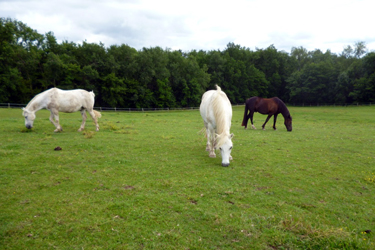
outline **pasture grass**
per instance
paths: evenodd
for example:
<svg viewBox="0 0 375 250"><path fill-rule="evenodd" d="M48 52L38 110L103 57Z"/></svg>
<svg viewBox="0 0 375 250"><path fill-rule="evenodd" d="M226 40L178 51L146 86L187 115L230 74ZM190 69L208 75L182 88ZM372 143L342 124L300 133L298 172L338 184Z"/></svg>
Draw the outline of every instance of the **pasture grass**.
<svg viewBox="0 0 375 250"><path fill-rule="evenodd" d="M198 111L132 112L104 112L99 122L101 131L95 132L94 124L89 119L83 132L77 132L81 122L80 114L59 114L63 132L53 133L54 127L48 120L49 113L45 110L39 111L32 130L26 130L20 109L0 109L0 249L374 249L375 201L375 107L290 107L293 118L293 132L287 132L279 115L277 130L273 132L271 120L264 131L259 129L267 116L255 114L254 121L258 131L241 127L243 107L233 107L232 130L234 137L233 160L228 168L221 167L220 152L215 160L207 156L204 135L200 134L203 122Z"/></svg>

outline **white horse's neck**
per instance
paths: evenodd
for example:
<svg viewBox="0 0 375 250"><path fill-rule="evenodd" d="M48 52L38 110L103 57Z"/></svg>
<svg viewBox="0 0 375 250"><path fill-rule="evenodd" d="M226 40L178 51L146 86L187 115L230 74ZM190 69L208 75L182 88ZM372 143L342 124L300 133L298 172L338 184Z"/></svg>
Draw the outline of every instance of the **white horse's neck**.
<svg viewBox="0 0 375 250"><path fill-rule="evenodd" d="M41 110L41 109L46 108L46 104L45 100L46 100L45 96L47 92L46 91L37 95L27 104L26 109L27 110L31 112L35 112Z"/></svg>
<svg viewBox="0 0 375 250"><path fill-rule="evenodd" d="M213 111L216 123L216 133L218 134L218 138L217 145L219 147L225 143L228 139L230 135L231 119L232 113L231 106L230 102L225 94L225 93L222 92L220 88L219 87L217 93L216 91L216 96L213 97L212 103Z"/></svg>
<svg viewBox="0 0 375 250"><path fill-rule="evenodd" d="M216 120L216 130L217 134L222 135L220 134L225 134L229 135L230 133L231 120L230 119L227 115L228 112L224 112L228 107L227 108L226 102L227 100L223 97L221 93L219 92L215 98L213 104L215 120Z"/></svg>

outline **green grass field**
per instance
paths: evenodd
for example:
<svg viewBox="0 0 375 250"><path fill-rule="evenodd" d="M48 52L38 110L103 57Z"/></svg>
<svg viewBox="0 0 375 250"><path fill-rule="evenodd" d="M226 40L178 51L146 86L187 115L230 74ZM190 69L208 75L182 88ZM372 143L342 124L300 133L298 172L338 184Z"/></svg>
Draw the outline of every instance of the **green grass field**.
<svg viewBox="0 0 375 250"><path fill-rule="evenodd" d="M45 110L39 111L32 130L25 130L21 109L0 109L0 249L375 249L375 106L357 107L289 107L293 120L293 132L287 132L280 114L276 132L272 128L272 120L267 124L265 132L260 129L266 117L255 113L255 125L259 130L244 130L241 126L244 107L234 107L231 132L235 134L232 153L233 160L228 168L222 167L220 154L214 159L207 157L205 136L199 133L204 124L198 111L133 112L104 112L99 122L102 130L96 132L92 121L88 120L85 132L77 132L81 122L80 113L59 115L64 132L54 133L54 127L48 120L49 113ZM57 146L63 150L54 151Z"/></svg>

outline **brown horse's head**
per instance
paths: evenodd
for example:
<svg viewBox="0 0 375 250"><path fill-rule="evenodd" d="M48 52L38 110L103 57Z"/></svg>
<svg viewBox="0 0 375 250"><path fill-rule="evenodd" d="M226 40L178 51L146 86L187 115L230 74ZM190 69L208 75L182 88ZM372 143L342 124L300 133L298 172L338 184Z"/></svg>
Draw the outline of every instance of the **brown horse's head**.
<svg viewBox="0 0 375 250"><path fill-rule="evenodd" d="M284 123L286 127L287 131L291 132L292 130L292 116L291 118L290 114L287 116L285 116Z"/></svg>

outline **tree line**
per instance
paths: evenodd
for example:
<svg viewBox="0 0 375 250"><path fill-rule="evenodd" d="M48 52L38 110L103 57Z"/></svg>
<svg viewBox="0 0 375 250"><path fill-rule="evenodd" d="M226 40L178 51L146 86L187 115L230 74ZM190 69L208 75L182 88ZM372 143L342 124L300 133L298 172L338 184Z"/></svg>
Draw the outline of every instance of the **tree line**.
<svg viewBox="0 0 375 250"><path fill-rule="evenodd" d="M227 94L232 103L244 103L246 99L252 96L270 97L277 96L288 103L340 103L375 102L375 52L367 52L365 42L358 42L352 46L348 45L339 55L328 50L324 52L320 50L308 51L302 47L293 47L290 53L278 50L272 45L264 49L252 50L230 42L223 51L217 50L208 51L194 50L188 52L178 51L156 47L137 50L125 44L106 47L101 43L97 44L84 42L81 44L65 41L58 43L53 33L40 34L20 21L0 17L0 103L27 103L35 95L49 88L73 89L80 88L94 91L96 95L96 106L109 107L138 108L194 107L199 106L202 94L209 89L214 89L215 84L219 85Z"/></svg>

